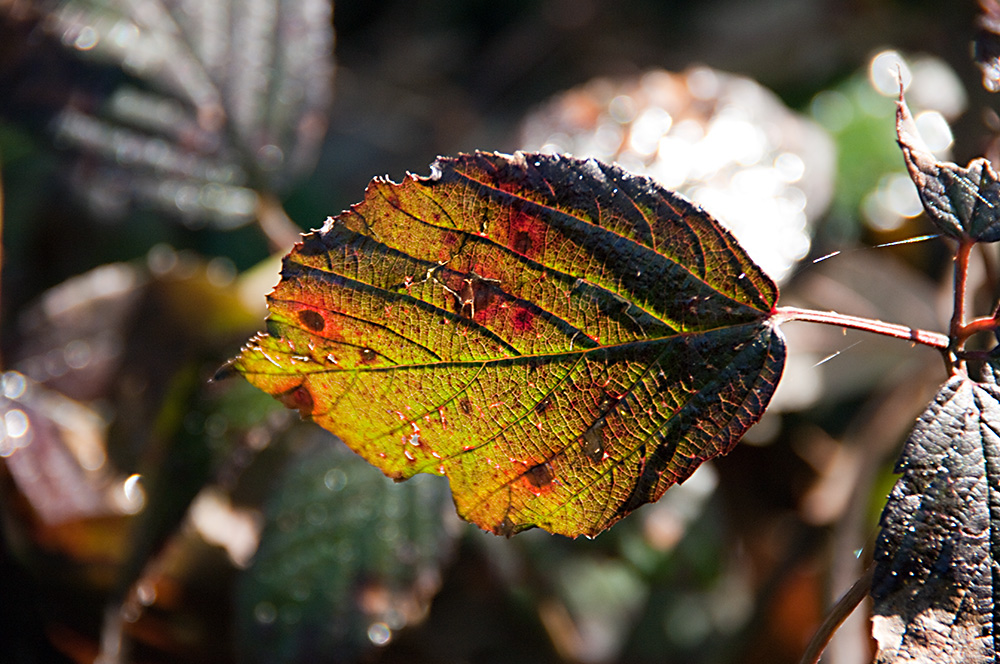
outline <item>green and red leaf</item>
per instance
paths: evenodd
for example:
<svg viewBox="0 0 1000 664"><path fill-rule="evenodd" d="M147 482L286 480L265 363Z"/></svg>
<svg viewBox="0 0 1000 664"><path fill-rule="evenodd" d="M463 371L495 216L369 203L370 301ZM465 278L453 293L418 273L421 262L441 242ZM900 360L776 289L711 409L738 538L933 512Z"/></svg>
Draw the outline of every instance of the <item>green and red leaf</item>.
<svg viewBox="0 0 1000 664"><path fill-rule="evenodd" d="M254 384L341 437L353 449L394 479L425 472L448 475L459 515L495 533L510 534L535 526L566 535L595 534L687 477L705 460L727 452L762 414L780 377L785 355L784 340L771 318L777 296L777 286L753 263L731 235L701 209L648 179L596 161L536 154L475 154L435 161L430 178L409 176L400 184L374 179L364 201L304 238L285 259L280 282L269 298L268 331L252 339L230 366Z"/></svg>

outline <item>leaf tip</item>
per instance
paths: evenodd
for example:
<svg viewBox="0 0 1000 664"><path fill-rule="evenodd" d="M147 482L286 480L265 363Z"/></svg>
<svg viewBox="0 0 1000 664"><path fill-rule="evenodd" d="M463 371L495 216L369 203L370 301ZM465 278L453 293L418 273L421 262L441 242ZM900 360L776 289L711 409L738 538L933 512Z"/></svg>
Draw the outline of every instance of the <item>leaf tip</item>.
<svg viewBox="0 0 1000 664"><path fill-rule="evenodd" d="M215 371L215 373L210 377L208 382L211 383L219 382L233 377L239 374L236 364L238 358L231 358Z"/></svg>

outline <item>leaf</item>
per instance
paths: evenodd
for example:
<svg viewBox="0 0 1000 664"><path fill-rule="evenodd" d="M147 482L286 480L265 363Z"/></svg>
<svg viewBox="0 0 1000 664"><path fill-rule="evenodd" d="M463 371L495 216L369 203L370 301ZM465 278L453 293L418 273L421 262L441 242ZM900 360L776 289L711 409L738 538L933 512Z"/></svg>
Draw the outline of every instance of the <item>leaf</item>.
<svg viewBox="0 0 1000 664"><path fill-rule="evenodd" d="M448 494L443 482L429 476L405 485L395 485L339 444L330 445L329 435L315 436L285 469L266 509L267 523L252 565L240 578L236 600L241 662L276 662L355 661L374 645L385 645L399 628L423 618L440 584L441 567L450 555L457 521L446 513Z"/></svg>
<svg viewBox="0 0 1000 664"><path fill-rule="evenodd" d="M980 242L994 242L1000 239L1000 220L997 209L1000 204L1000 182L989 161L983 158L973 159L965 169L954 163L937 161L921 138L915 123L904 101L901 97L897 104L897 136L908 169L928 216L941 232L955 239L970 238Z"/></svg>
<svg viewBox="0 0 1000 664"><path fill-rule="evenodd" d="M5 91L0 112L28 124L43 123L58 145L75 152L73 180L100 211L121 214L135 201L146 201L189 220L232 228L254 218L258 192L277 192L312 164L325 130L332 74L330 5L327 0L297 2L229 0L207 3L183 3L176 0L43 1L0 9L0 39L15 46L0 52L0 83Z"/></svg>
<svg viewBox="0 0 1000 664"><path fill-rule="evenodd" d="M829 134L789 108L772 92L751 79L701 66L677 73L654 68L637 77L595 78L575 88L560 92L530 113L520 124L522 151L565 152L625 164L636 174L647 175L721 215L719 221L729 229L756 263L779 283L791 275L794 265L807 255L814 226L832 197L836 153ZM802 171L789 178L787 165L791 161L801 166ZM758 138L745 142L730 138L740 131ZM804 197L807 205L786 204ZM746 186L746 179L753 177L754 185ZM707 158L712 167L701 166Z"/></svg>
<svg viewBox="0 0 1000 664"><path fill-rule="evenodd" d="M10 474L14 484L43 524L53 527L73 520L118 514L109 500L111 479L104 468L105 454L104 445L105 423L97 413L80 403L47 389L15 370L0 374L0 467Z"/></svg>
<svg viewBox="0 0 1000 664"><path fill-rule="evenodd" d="M942 387L931 406L919 419L905 445L896 470L902 474L893 489L881 519L882 530L875 551L876 566L872 590L874 602L873 634L879 645L878 662L993 662L996 657L994 638L1000 615L994 601L997 590L995 571L1000 559L1000 540L996 526L1000 504L995 489L1000 481L1000 390L991 371L987 382L979 383L957 375Z"/></svg>
<svg viewBox="0 0 1000 664"><path fill-rule="evenodd" d="M392 478L404 479L422 471L448 475L459 515L496 534L510 534L535 526L566 535L597 534L642 504L658 499L669 485L685 480L703 460L728 452L765 409L784 365L784 342L770 318L778 288L747 256L733 238L702 210L650 180L596 161L536 154L477 154L437 160L428 179L410 176L401 184L374 179L364 201L304 238L285 259L280 282L269 298L268 332L254 337L223 375L232 370L330 430Z"/></svg>
<svg viewBox="0 0 1000 664"><path fill-rule="evenodd" d="M1000 91L1000 2L996 0L979 0L980 12L976 19L977 28L973 54L975 62L981 69L983 86L991 92Z"/></svg>

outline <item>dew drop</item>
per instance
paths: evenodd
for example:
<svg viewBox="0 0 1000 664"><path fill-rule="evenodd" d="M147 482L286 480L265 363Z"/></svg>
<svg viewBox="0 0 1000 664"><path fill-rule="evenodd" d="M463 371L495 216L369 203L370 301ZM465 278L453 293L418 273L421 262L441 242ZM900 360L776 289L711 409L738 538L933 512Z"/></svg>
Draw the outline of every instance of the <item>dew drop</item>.
<svg viewBox="0 0 1000 664"><path fill-rule="evenodd" d="M298 410L303 418L311 417L314 409L314 402L311 394L304 384L303 384L283 394L277 396L280 402L288 408Z"/></svg>
<svg viewBox="0 0 1000 664"><path fill-rule="evenodd" d="M334 468L329 470L328 470L324 476L324 484L329 491L338 492L345 487L347 480L346 474L340 468Z"/></svg>
<svg viewBox="0 0 1000 664"><path fill-rule="evenodd" d="M376 646L384 646L388 644L392 637L392 633L388 625L383 622L375 622L368 627L367 634L369 640Z"/></svg>
<svg viewBox="0 0 1000 664"><path fill-rule="evenodd" d="M29 425L27 416L21 409L13 409L4 414L4 423L6 431L6 435L12 438L19 438L25 435L28 431Z"/></svg>
<svg viewBox="0 0 1000 664"><path fill-rule="evenodd" d="M24 376L17 372L11 371L2 375L2 384L3 396L9 399L17 399L22 396L26 388L26 382Z"/></svg>
<svg viewBox="0 0 1000 664"><path fill-rule="evenodd" d="M254 611L254 617L257 622L263 625L269 625L274 623L277 617L277 611L275 606L271 602L262 601L255 606Z"/></svg>

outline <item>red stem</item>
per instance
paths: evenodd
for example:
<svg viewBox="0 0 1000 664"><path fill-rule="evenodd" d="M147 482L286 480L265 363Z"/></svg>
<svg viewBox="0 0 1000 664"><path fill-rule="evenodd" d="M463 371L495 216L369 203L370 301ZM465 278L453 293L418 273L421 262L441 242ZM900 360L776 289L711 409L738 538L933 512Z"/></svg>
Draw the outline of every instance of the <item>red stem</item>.
<svg viewBox="0 0 1000 664"><path fill-rule="evenodd" d="M999 328L998 319L994 316L975 319L966 324L960 326L958 332L956 339L959 345L972 336L981 332L994 332Z"/></svg>
<svg viewBox="0 0 1000 664"><path fill-rule="evenodd" d="M950 335L952 339L958 340L963 330L965 315L967 291L967 282L969 261L971 253L976 243L972 238L964 237L960 239L955 258L954 296L953 314L950 324Z"/></svg>
<svg viewBox="0 0 1000 664"><path fill-rule="evenodd" d="M913 342L942 350L948 349L950 345L949 337L944 334L922 330L872 319L847 315L834 312L827 312L791 307L779 307L774 310L773 318L779 323L789 321L803 321L819 323L860 330Z"/></svg>

